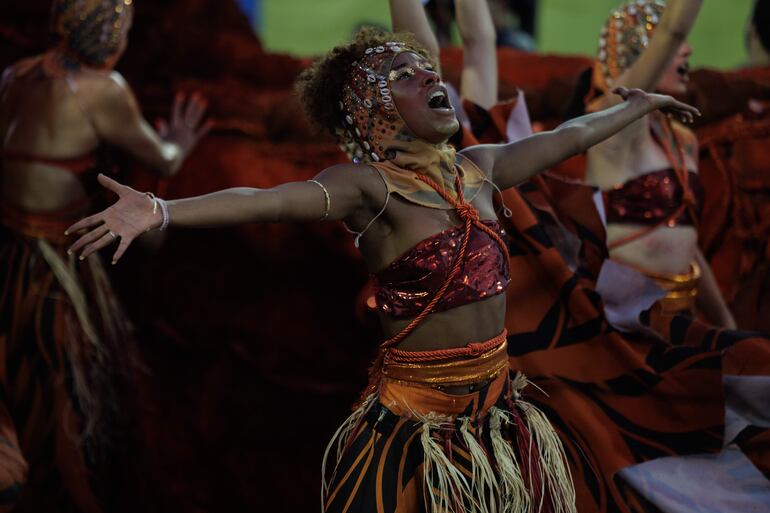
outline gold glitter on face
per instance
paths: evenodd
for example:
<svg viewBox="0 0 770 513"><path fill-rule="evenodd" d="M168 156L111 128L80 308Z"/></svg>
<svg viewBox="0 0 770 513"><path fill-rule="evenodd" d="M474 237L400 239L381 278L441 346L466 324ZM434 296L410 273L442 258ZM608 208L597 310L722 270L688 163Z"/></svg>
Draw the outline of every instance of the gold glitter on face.
<svg viewBox="0 0 770 513"><path fill-rule="evenodd" d="M392 82L415 76L416 72L414 68L410 67L406 67L398 70L391 70L389 74L389 82Z"/></svg>

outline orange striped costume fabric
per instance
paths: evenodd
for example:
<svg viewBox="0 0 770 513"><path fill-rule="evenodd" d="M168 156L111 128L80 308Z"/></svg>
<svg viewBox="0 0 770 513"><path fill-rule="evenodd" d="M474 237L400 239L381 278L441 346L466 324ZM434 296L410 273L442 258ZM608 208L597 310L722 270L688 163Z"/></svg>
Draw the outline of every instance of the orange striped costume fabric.
<svg viewBox="0 0 770 513"><path fill-rule="evenodd" d="M344 513L363 512L406 513L429 511L446 513L508 511L574 512L574 494L559 441L542 413L526 401L523 391L527 382L522 374L510 372L504 336L476 358L416 363L410 358L406 363L391 355L384 367L378 391L342 425L329 446L324 462L324 511ZM460 395L447 394L437 384L437 378L442 383L485 383L471 393ZM328 465L336 454L337 464Z"/></svg>
<svg viewBox="0 0 770 513"><path fill-rule="evenodd" d="M83 215L86 205L76 205L65 211L48 214L32 214L1 204L0 209L0 344L0 391L0 511L67 511L98 512L103 510L93 490L96 485L95 465L105 457L101 451L104 432L116 416L112 396L115 390L106 371L116 369L115 351L128 351L129 331L97 256L80 263L65 254L64 229Z"/></svg>
<svg viewBox="0 0 770 513"><path fill-rule="evenodd" d="M506 325L511 366L524 372L537 387L530 398L546 413L567 449L580 512L649 512L666 510L655 493L645 497L623 480L621 470L661 457L719 452L728 443L736 444L759 472L770 478L770 423L755 410L751 412L752 398L732 404L723 382L753 383L767 394L765 378L770 370L770 340L757 334L716 329L698 321L653 308L642 315L639 333L621 333L606 320L603 301L596 289L602 265L607 256L605 231L593 200L594 189L545 174L504 193L506 205L514 213L508 220L511 283L507 291ZM498 142L506 138L498 132L497 138L477 142ZM726 424L725 417L741 420Z"/></svg>

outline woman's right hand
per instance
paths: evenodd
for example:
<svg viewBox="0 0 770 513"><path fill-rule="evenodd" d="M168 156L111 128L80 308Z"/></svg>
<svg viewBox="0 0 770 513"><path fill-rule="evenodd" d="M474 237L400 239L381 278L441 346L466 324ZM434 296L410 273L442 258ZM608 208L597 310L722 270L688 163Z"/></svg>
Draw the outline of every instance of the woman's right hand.
<svg viewBox="0 0 770 513"><path fill-rule="evenodd" d="M199 140L211 130L213 124L212 120L203 121L207 106L207 100L199 93L193 93L188 96L179 91L175 96L169 121L161 119L156 122L156 127L160 136L165 140L176 144L181 148L184 158L190 153Z"/></svg>
<svg viewBox="0 0 770 513"><path fill-rule="evenodd" d="M160 208L156 208L155 201L146 194L139 192L112 179L102 174L98 174L98 180L101 185L117 194L119 198L115 204L101 212L85 218L72 225L66 230L65 235L85 231L80 237L68 250L68 254L76 254L81 251L79 259L83 260L91 254L113 243L119 239L118 247L112 259L113 265L118 261L135 238L144 233L160 226L163 220L163 215Z"/></svg>

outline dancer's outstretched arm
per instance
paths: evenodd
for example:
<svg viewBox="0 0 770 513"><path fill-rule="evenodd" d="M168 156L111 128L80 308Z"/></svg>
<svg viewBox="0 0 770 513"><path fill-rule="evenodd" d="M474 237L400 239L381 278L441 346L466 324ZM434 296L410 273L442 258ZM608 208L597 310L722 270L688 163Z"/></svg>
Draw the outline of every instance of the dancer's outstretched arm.
<svg viewBox="0 0 770 513"><path fill-rule="evenodd" d="M197 143L211 128L211 123L204 120L207 102L200 94L195 93L189 96L180 93L175 96L169 121L161 121L157 132L145 121L135 97L131 89L119 73L113 72L109 77L98 81L94 80L87 83L82 95L98 137L105 142L123 149L136 158L142 161L163 176L173 176L179 169L185 159Z"/></svg>
<svg viewBox="0 0 770 513"><path fill-rule="evenodd" d="M562 124L552 131L542 132L509 144L495 145L480 145L463 150L463 154L472 160L483 169L491 173L492 180L502 189L511 187L533 176L574 155L584 152L590 147L610 137L630 124L653 111L660 109L676 115L686 122L691 122L699 112L696 108L678 101L670 96L646 93L637 89L629 91L620 87L614 91L626 101L609 109L575 118Z"/></svg>
<svg viewBox="0 0 770 513"><path fill-rule="evenodd" d="M233 225L255 222L317 221L323 219L346 219L364 205L363 183L370 167L351 164L340 164L326 169L314 178L319 184L307 181L285 183L270 189L242 188L227 189L196 197L167 201L169 225L184 227L209 227ZM73 253L81 252L81 259L119 239L120 243L113 257L113 264L119 259L135 238L147 231L160 227L163 220L162 210L148 194L139 192L104 175L99 175L98 180L106 188L116 193L119 198L115 204L103 211L83 219L70 227L67 233L89 230L68 249Z"/></svg>

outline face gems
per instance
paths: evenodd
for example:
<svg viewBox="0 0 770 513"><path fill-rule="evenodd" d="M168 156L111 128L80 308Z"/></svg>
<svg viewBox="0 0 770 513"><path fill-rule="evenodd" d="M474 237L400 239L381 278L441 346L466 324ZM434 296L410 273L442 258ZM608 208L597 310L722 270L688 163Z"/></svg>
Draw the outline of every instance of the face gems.
<svg viewBox="0 0 770 513"><path fill-rule="evenodd" d="M399 53L408 51L417 52L399 42L388 42L379 46L367 48L360 59L352 64L348 82L344 85L340 110L344 118L346 130L338 130L342 148L354 162L378 161L385 160L385 147L405 125L397 112L390 87L390 82L401 73L409 73L408 70L390 70L393 60Z"/></svg>

